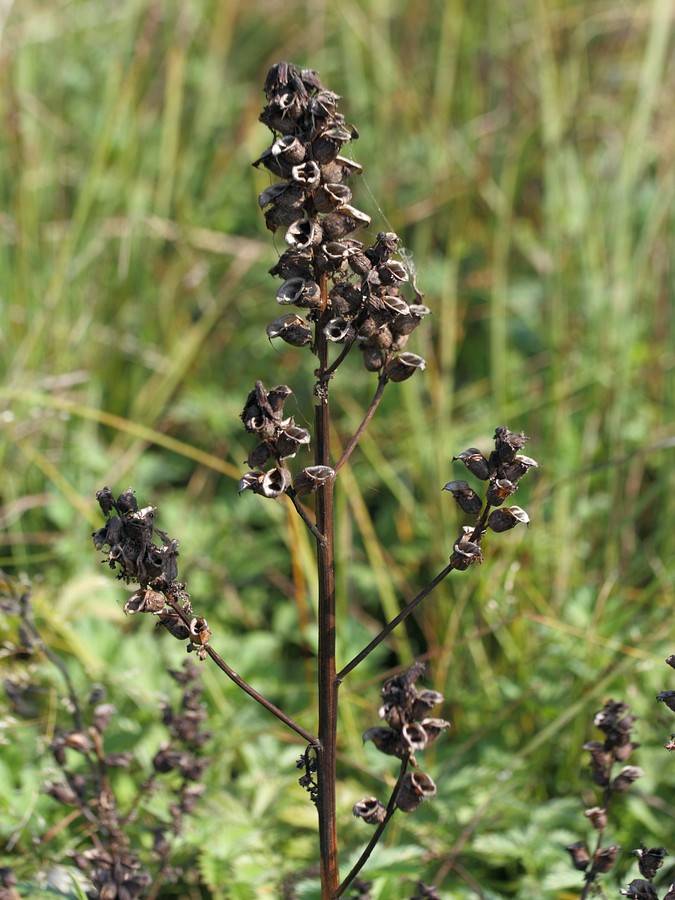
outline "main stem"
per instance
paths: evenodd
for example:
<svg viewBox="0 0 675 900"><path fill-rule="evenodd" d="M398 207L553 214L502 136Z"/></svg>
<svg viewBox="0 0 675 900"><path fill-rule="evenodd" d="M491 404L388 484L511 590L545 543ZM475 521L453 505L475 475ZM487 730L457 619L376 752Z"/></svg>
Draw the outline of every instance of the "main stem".
<svg viewBox="0 0 675 900"><path fill-rule="evenodd" d="M333 483L332 478L317 491L316 526L324 540L317 541L318 583L318 692L319 705L318 796L317 801L321 862L322 900L333 900L339 888L339 880L335 793L338 684L336 678L335 646L336 640L335 593L334 519ZM330 466L330 427L328 353L327 340L323 332L325 312L317 324L315 349L318 361L318 379L315 389L315 461L317 465ZM321 282L322 294L326 294L325 276Z"/></svg>

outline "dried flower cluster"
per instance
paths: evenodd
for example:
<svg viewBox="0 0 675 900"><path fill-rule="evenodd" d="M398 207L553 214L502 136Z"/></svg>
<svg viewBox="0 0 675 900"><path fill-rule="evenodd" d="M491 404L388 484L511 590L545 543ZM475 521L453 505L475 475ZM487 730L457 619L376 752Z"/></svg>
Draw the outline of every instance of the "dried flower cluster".
<svg viewBox="0 0 675 900"><path fill-rule="evenodd" d="M118 578L127 582L136 581L141 585L124 604L124 611L130 614L141 612L156 616L159 624L165 628L178 640L189 640L188 651L194 650L203 659L211 633L204 617L195 617L184 584L177 582L178 572L177 562L179 542L158 529L155 524L156 507L150 506L140 509L133 490L128 488L115 499L111 490L106 486L95 494L100 507L107 519L105 526L92 534L94 545L97 550L107 550L105 560L111 569L119 568ZM155 534L159 540L159 544L155 543ZM109 515L114 510L118 515Z"/></svg>
<svg viewBox="0 0 675 900"><path fill-rule="evenodd" d="M380 232L370 247L352 238L355 231L370 224L369 216L353 206L348 180L362 168L342 154L344 146L359 135L337 110L339 96L323 87L316 72L282 62L272 67L265 82L266 105L259 119L273 131L274 140L255 163L283 180L265 189L258 198L269 230L284 229L285 250L270 273L283 280L275 295L279 305L300 310L277 317L267 328L267 336L316 353L319 342L341 345L340 353L321 378L329 379L354 345L360 349L366 370L378 373L383 381L401 382L426 365L424 359L404 350L410 335L429 312L407 266L395 257L401 241L393 232ZM267 392L259 381L247 399L242 416L246 430L258 436L259 444L248 457L249 472L240 480L240 488L274 499L290 489L299 495L311 493L335 475L330 466L308 466L292 480L285 461L310 442L309 432L296 426L291 416L284 419L282 407L291 390L283 384ZM401 292L409 283L413 302L408 302ZM269 460L276 465L264 470ZM320 400L321 384L315 389Z"/></svg>
<svg viewBox="0 0 675 900"><path fill-rule="evenodd" d="M432 690L418 691L415 684L426 668L423 663L415 663L407 671L388 680L382 688L383 705L379 709L379 716L387 722L387 727L372 727L363 734L364 741L372 741L380 752L394 756L416 768L417 764L415 753L423 751L439 737L451 724L445 720L430 717L429 712L445 698L439 693ZM423 772L416 771L404 773L396 797L396 806L403 812L413 812L423 800L436 795L436 786L432 778ZM353 808L354 815L361 818L369 824L377 824L383 821L387 814L387 807L374 797L363 797Z"/></svg>
<svg viewBox="0 0 675 900"><path fill-rule="evenodd" d="M530 469L538 467L537 462L519 452L529 439L521 432L517 434L502 426L495 430L495 448L487 458L476 447L469 448L452 459L462 461L471 474L481 480L488 482L484 500L475 492L466 480L454 480L444 485L444 490L448 490L464 513L478 517L477 525L464 526L453 548L451 563L455 569L464 570L474 563L482 561L481 541L488 528L497 533L509 530L519 524L529 524L529 515L519 506L503 507L502 503L515 493L522 478Z"/></svg>
<svg viewBox="0 0 675 900"><path fill-rule="evenodd" d="M200 754L210 735L200 729L207 714L201 704L201 686L197 684L198 670L187 661L184 672L169 672L182 688L181 708L175 712L168 706L164 707L163 720L169 731L169 741L160 748L153 760L153 772L138 789L138 794L127 813L120 809L114 787L114 770L138 767L133 752L111 753L105 750L104 735L116 714L116 707L102 701L102 692L96 689L90 697L89 726L82 730L68 730L57 735L51 746L53 756L63 775L63 782L46 784L45 792L60 804L75 808L92 829L95 839L91 848L70 853L73 863L89 877L101 900L132 900L142 896L153 880L148 871L142 867L137 850L132 844L130 827L137 817L140 802L152 792L159 775L174 772L179 774L181 780L164 788L175 796L169 807L170 823L159 822L154 829L154 855L164 879L175 879L181 872L170 864L171 838L181 833L185 816L192 812L204 789L200 781L209 761Z"/></svg>

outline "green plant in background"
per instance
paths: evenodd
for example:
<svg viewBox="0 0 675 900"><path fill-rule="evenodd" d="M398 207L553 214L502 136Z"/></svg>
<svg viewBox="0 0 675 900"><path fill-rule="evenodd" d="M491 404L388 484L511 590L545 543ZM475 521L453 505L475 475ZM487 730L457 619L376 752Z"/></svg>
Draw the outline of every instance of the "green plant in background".
<svg viewBox="0 0 675 900"><path fill-rule="evenodd" d="M392 224L379 220L374 202L362 202L379 229L395 230L424 266L424 286L433 314L414 338L427 369L389 393L342 475L337 505L338 609L345 624L338 653L365 644L432 576L457 525L451 504L436 503L453 451L478 444L497 421L517 422L535 442L547 476L523 485L520 502L545 525L495 543L483 567L446 581L437 598L388 639L341 688L340 727L351 756L340 755L339 811L346 847L359 844L359 821L348 822L354 797L381 791L372 743L359 748L384 666L408 665L423 653L453 724L453 740L426 754L439 794L399 828L396 818L368 865L374 895L398 890L412 859L426 883L452 884L452 896L568 898L580 892L562 847L578 838L579 751L593 713L610 697L622 697L635 711L643 777L631 794L611 841L636 848L648 829L652 843L672 846L670 769L652 758L650 697L660 690L658 663L670 650L673 373L671 241L674 199L672 25L670 0L581 4L574 0L425 5L404 1L301 5L131 2L46 5L26 0L3 9L1 42L0 253L2 566L31 576L35 618L46 641L66 662L83 697L92 681L104 682L116 707L116 750L133 744L148 765L162 736L156 713L176 651L123 621L124 594L86 552L86 534L100 525L90 486L134 484L142 497L161 497L161 527L180 536L191 587L226 659L237 658L238 672L302 721L309 721L313 557L310 532L279 504L235 502L242 461L250 451L237 421L250 381L251 355L263 384L276 384L281 364L303 410L311 408L289 346L266 353L268 269L275 259L254 199L269 185L266 173L246 167L260 153L259 83L279 51L320 69L363 127L358 156ZM225 882L232 897L273 896L280 872L296 871L313 860L314 811L266 762L297 758L277 722L253 704L245 709L203 666L208 709L228 718L228 740L212 737L218 768L181 847L214 895ZM35 732L49 742L59 686L34 659L33 716L2 727L1 837L28 860L42 819L53 825L56 805L40 795L44 766L35 752ZM356 430L373 391L350 363L332 403L336 449ZM621 856L606 888L630 881ZM60 832L47 850L57 855L69 845ZM14 668L10 654L3 659L3 680Z"/></svg>

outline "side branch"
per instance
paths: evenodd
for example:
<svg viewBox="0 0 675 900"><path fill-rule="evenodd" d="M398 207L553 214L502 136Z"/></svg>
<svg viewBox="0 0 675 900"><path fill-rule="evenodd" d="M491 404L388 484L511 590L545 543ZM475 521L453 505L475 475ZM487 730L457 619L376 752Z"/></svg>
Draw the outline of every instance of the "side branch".
<svg viewBox="0 0 675 900"><path fill-rule="evenodd" d="M340 885L335 896L338 898L342 896L346 890L356 877L369 858L373 850L379 841L386 827L396 810L396 803L402 782L408 767L409 757L402 760L398 778L388 803L385 816L382 822L378 824L370 840L357 861Z"/></svg>
<svg viewBox="0 0 675 900"><path fill-rule="evenodd" d="M358 654L337 674L336 679L340 682L355 668L402 622L407 618L428 595L433 590L437 587L454 568L453 564L449 563L420 593L407 604L395 618L390 621L362 651Z"/></svg>
<svg viewBox="0 0 675 900"><path fill-rule="evenodd" d="M388 381L386 375L380 375L377 388L373 398L363 420L350 440L340 458L334 467L336 474L347 461L358 444L362 436L369 424L382 398L384 390Z"/></svg>
<svg viewBox="0 0 675 900"><path fill-rule="evenodd" d="M222 672L228 676L235 684L289 728L295 732L309 744L313 746L319 746L318 738L281 710L257 691L226 663L210 645L206 644L203 649ZM189 627L191 620L176 600L169 594L165 594L165 598L174 611L178 614L183 622Z"/></svg>

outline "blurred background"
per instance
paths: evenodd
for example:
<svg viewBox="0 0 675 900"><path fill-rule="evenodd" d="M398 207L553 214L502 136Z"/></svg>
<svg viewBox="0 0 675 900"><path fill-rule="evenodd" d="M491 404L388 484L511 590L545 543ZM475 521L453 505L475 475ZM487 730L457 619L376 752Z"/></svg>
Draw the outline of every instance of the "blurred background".
<svg viewBox="0 0 675 900"><path fill-rule="evenodd" d="M341 690L339 817L343 871L372 833L350 810L365 793L387 798L398 766L360 738L376 722L381 681L419 656L430 661L426 686L442 691L452 728L423 758L439 792L413 816L397 815L366 871L373 898L409 898L421 877L449 898L578 898L583 884L562 846L590 835L583 809L598 802L581 744L597 737L592 716L608 698L626 701L639 717L635 760L646 775L617 805L605 840L625 848L608 882L608 897L637 874L629 852L643 842L675 853L672 762L663 746L673 729L672 715L654 696L675 683L663 659L673 652L673 564L675 147L673 6L670 0L355 0L288 2L104 0L0 3L0 567L16 582L31 581L34 617L47 646L64 661L83 697L98 683L118 710L109 740L149 763L164 734L158 706L171 693L165 669L182 664L184 647L121 609L129 593L100 562L89 535L104 522L93 497L100 487L135 488L140 504L158 506L158 526L181 541L179 566L197 614L208 617L213 645L238 672L309 728L314 729L314 559L307 533L285 505L236 491L251 445L238 417L254 381L292 386L297 423L310 421L313 356L267 340L264 327L279 314L269 270L283 250L283 235L267 232L256 199L271 177L251 166L272 139L258 120L267 68L282 59L317 71L361 136L348 150L364 169L351 183L355 205L372 216L372 231L395 230L411 252L430 315L408 345L428 360L426 372L388 390L373 423L338 483L338 665L343 664L446 564L463 518L443 484L470 475L452 457L472 445L488 453L496 425L530 435L525 452L539 461L515 499L531 516L530 528L486 537L484 565L451 575L410 621L348 678ZM297 782L295 738L206 663L202 668L213 733L207 793L174 851L188 873L160 896L241 898L281 896L284 878L298 897L316 897L316 813ZM39 652L24 660L16 615L0 614L5 699L0 734L1 859L35 892L38 875L84 840L77 822L36 844L65 814L40 788L57 774L46 748L65 715L61 676ZM334 445L346 443L377 386L355 353L333 382Z"/></svg>

